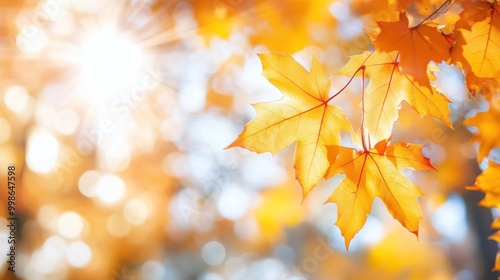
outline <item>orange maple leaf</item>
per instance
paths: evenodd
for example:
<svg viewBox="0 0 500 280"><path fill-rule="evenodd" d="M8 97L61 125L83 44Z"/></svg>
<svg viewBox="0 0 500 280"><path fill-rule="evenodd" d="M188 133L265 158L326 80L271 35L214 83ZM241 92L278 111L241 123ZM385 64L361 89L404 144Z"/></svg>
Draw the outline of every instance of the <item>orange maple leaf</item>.
<svg viewBox="0 0 500 280"><path fill-rule="evenodd" d="M274 154L293 142L297 142L294 163L297 178L303 188L304 197L323 177L329 165L326 146L341 144L340 130L352 131L352 127L340 107L329 104L330 81L325 78L324 69L317 59L313 56L310 73L305 69L289 55L272 54L259 54L263 67L263 75L285 95L277 101L254 104L258 116L245 126L244 130L229 147L240 146L259 153L268 152Z"/></svg>
<svg viewBox="0 0 500 280"><path fill-rule="evenodd" d="M366 52L359 55L352 56L349 62L336 74L351 76L361 67L365 66L365 76L371 79L365 91L365 127L370 137L370 143L376 143L382 140L390 137L393 124L398 119L398 112L401 102L405 101L423 116L428 114L441 120L442 122L451 127L450 112L448 106L450 102L445 96L440 93L435 92L432 88L425 87L415 82L414 78L410 75L402 72L399 68L398 56L397 52L384 53L376 52ZM358 76L362 75L358 72Z"/></svg>
<svg viewBox="0 0 500 280"><path fill-rule="evenodd" d="M460 5L463 9L458 20L455 25L457 29L463 29L470 30L473 24L477 22L483 21L488 16L489 12L488 12L491 6L491 4L486 1L466 0L461 0Z"/></svg>
<svg viewBox="0 0 500 280"><path fill-rule="evenodd" d="M437 29L437 25L433 23L427 23L418 25L414 27L409 27L409 22L406 13L401 13L399 22L377 22L381 30L373 43L378 50L387 52L396 51L400 52L400 65L402 72L412 75L420 85L430 87L427 72L427 66L430 61L438 63L449 58L450 54L450 44L442 33Z"/></svg>
<svg viewBox="0 0 500 280"><path fill-rule="evenodd" d="M422 215L416 199L424 193L402 173L402 169L409 168L424 171L430 169L435 170L429 159L422 155L422 146L401 142L388 146L388 140L383 140L376 144L373 149L361 151L350 148L335 146L328 146L328 158L332 164L326 174L325 178L329 178L339 174L347 175L335 189L327 201L336 203L338 207L338 215L336 224L341 230L347 249L353 236L362 228L365 223L375 197L380 197L387 207L392 216L410 231L418 236L418 225Z"/></svg>

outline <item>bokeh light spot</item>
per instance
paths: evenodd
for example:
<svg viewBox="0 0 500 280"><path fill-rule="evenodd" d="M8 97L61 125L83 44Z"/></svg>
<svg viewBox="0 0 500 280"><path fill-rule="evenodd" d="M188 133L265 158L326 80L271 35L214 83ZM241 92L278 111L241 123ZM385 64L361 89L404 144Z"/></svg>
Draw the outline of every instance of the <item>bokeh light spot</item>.
<svg viewBox="0 0 500 280"><path fill-rule="evenodd" d="M82 194L88 197L93 197L97 196L97 186L99 182L100 178L100 174L96 171L92 170L90 170L81 175L78 184L79 189Z"/></svg>
<svg viewBox="0 0 500 280"><path fill-rule="evenodd" d="M84 226L84 221L82 217L77 213L72 211L69 211L64 213L59 217L58 222L58 230L61 235L69 239L73 239L79 237L83 230Z"/></svg>
<svg viewBox="0 0 500 280"><path fill-rule="evenodd" d="M160 262L151 260L144 263L141 268L141 274L143 278L143 279L154 280L160 280L165 279L166 271L165 267Z"/></svg>
<svg viewBox="0 0 500 280"><path fill-rule="evenodd" d="M232 220L237 220L243 216L247 212L250 205L250 198L248 193L239 188L235 186L231 186L224 189L220 196L218 200L217 206L219 212L224 218Z"/></svg>
<svg viewBox="0 0 500 280"><path fill-rule="evenodd" d="M221 264L224 261L226 253L225 247L220 243L216 241L212 241L205 244L202 249L201 254L203 261L208 264L214 266Z"/></svg>
<svg viewBox="0 0 500 280"><path fill-rule="evenodd" d="M29 101L29 95L27 91L24 87L20 86L12 86L6 90L4 97L4 102L7 108L11 110L16 113L21 113L27 108Z"/></svg>
<svg viewBox="0 0 500 280"><path fill-rule="evenodd" d="M99 160L103 162L103 166L106 166L108 170L115 172L123 171L127 169L130 163L131 159L131 155L130 148L124 143L116 143L115 145L105 148L99 150L99 154L100 156Z"/></svg>
<svg viewBox="0 0 500 280"><path fill-rule="evenodd" d="M81 268L87 266L90 262L92 258L92 251L86 243L82 241L74 241L68 245L66 252L66 259L69 265L76 268Z"/></svg>
<svg viewBox="0 0 500 280"><path fill-rule="evenodd" d="M121 200L125 193L125 185L122 179L114 175L108 175L101 177L96 188L97 196L101 201L107 204L113 204Z"/></svg>
<svg viewBox="0 0 500 280"><path fill-rule="evenodd" d="M28 168L34 172L39 173L47 173L51 171L55 166L57 162L58 154L60 145L57 139L53 135L48 132L41 130L37 130L31 134L28 141L26 159L27 164Z"/></svg>
<svg viewBox="0 0 500 280"><path fill-rule="evenodd" d="M137 225L143 224L146 220L148 218L149 212L148 208L146 204L143 200L137 199L133 199L128 202L127 203L124 208L124 216L126 220L132 224Z"/></svg>

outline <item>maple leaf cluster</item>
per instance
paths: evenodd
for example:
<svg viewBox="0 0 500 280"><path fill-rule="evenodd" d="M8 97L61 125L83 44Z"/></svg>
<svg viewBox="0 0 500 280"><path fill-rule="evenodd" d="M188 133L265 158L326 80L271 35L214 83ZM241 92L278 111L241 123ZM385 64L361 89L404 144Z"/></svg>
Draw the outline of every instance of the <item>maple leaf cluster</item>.
<svg viewBox="0 0 500 280"><path fill-rule="evenodd" d="M409 12L409 7L423 5L423 1L398 1L384 5L379 9L389 11L393 16L387 21L381 21L376 17L377 24L367 31L371 39L374 50L351 56L349 62L335 75L351 77L346 85L338 85L339 92L331 92L331 79L327 78L319 60L313 55L309 72L291 56L277 53L260 54L264 76L284 95L279 100L255 104L256 117L248 123L238 137L229 147L239 146L258 153L269 152L274 154L296 141L294 164L297 179L302 187L304 198L322 180L343 173L345 177L326 201L336 203L338 207L337 225L341 230L347 247L354 236L364 225L375 197L381 198L394 218L410 231L418 235L418 224L422 216L417 199L423 192L408 179L402 169L412 169L420 171L435 170L429 159L422 154L422 146L402 142L390 143L391 135L403 100L422 116L432 116L451 128L449 101L433 84L434 77L433 72L440 70L434 65L444 62L462 71L467 87L473 96L480 94L490 101L490 110L465 121L466 125L477 126L479 131L473 138L480 143L478 159L483 160L493 148L500 146L499 127L500 113L495 107L496 101L493 96L500 88L497 78L500 73L500 65L496 61L500 53L500 4L495 1L482 1L464 0L455 2L447 0L422 19ZM355 130L335 100L357 76L361 82L361 125ZM490 167L481 175L473 188L487 193L483 206L494 207L499 205L500 192L497 180L500 175L500 165L490 161ZM452 6L461 9L457 20L440 25L433 19L446 15ZM351 132L355 149L342 143L341 131Z"/></svg>

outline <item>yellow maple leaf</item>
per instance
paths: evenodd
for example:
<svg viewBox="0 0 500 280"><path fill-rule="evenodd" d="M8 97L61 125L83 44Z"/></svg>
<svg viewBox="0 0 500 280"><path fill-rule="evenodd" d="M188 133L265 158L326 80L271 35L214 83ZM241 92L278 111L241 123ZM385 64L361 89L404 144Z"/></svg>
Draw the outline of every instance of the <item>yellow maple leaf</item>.
<svg viewBox="0 0 500 280"><path fill-rule="evenodd" d="M416 199L424 193L402 173L402 169L409 168L423 171L434 168L426 157L421 152L422 146L401 142L388 146L388 140L383 140L376 144L373 149L360 151L350 148L335 146L328 147L328 155L331 165L326 174L325 178L330 178L338 174L347 175L335 189L327 201L336 203L338 207L338 212L336 225L340 228L347 248L354 235L362 228L365 223L375 197L381 198L391 214L395 218L412 233L418 235L418 225L422 215Z"/></svg>
<svg viewBox="0 0 500 280"><path fill-rule="evenodd" d="M456 43L453 49L452 58L454 63L459 65L463 69L469 89L475 94L480 91L488 95L492 92L496 91L500 86L498 82L495 78L500 72L500 66L496 63L496 59L500 53L500 21L499 17L500 7L497 2L493 3L486 1L473 1L467 0L460 3L463 8L459 19L456 24L456 31L454 35Z"/></svg>
<svg viewBox="0 0 500 280"><path fill-rule="evenodd" d="M500 111L492 102L490 108L487 112L481 112L470 118L466 119L463 123L468 126L473 126L477 127L478 131L472 137L473 141L479 142L478 161L480 162L486 157L487 157L491 150L496 147L500 147Z"/></svg>
<svg viewBox="0 0 500 280"><path fill-rule="evenodd" d="M376 143L382 140L390 137L393 124L398 119L398 112L401 102L405 101L415 109L421 116L430 115L441 120L442 122L451 127L450 112L448 106L450 102L445 96L440 93L434 91L433 88L425 87L415 82L414 78L410 75L402 72L399 68L398 56L397 52L384 53L378 52L365 52L359 55L352 56L349 62L336 74L351 76L355 73L359 76L361 75L359 68L365 66L365 76L371 79L365 91L365 127L370 137L370 143Z"/></svg>
<svg viewBox="0 0 500 280"><path fill-rule="evenodd" d="M283 93L283 97L277 101L254 104L258 116L248 123L238 137L228 148L238 146L260 153L267 152L275 153L294 142L297 142L294 163L297 178L303 188L304 197L323 177L329 165L326 146L341 144L340 130L352 131L352 127L340 107L328 104L333 99L329 97L330 81L326 79L323 67L314 56L312 60L310 73L290 56L272 53L259 55L263 66L263 75Z"/></svg>
<svg viewBox="0 0 500 280"><path fill-rule="evenodd" d="M468 189L481 191L486 194L484 198L480 201L479 205L486 207L495 207L500 205L500 164L496 163L492 161L489 161L489 165L487 169L476 178L476 183L472 186L468 187Z"/></svg>
<svg viewBox="0 0 500 280"><path fill-rule="evenodd" d="M399 22L378 22L381 32L373 42L377 50L386 52L397 51L400 53L400 65L402 72L412 75L420 85L430 87L427 72L427 66L430 61L438 63L449 58L450 54L450 44L442 33L437 29L437 25L433 23L427 23L418 25L414 27L409 27L409 22L406 13L401 13Z"/></svg>
<svg viewBox="0 0 500 280"><path fill-rule="evenodd" d="M500 271L500 252L497 252L496 258L495 265L493 269L495 271Z"/></svg>
<svg viewBox="0 0 500 280"><path fill-rule="evenodd" d="M485 97L489 97L500 89L500 84L499 80L493 77L483 78L479 77L473 72L472 67L469 63L467 59L463 55L463 48L467 42L461 32L455 32L454 36L456 43L452 51L451 62L459 67L462 71L465 77L465 81L468 89L473 95L477 95L479 93L483 94Z"/></svg>
<svg viewBox="0 0 500 280"><path fill-rule="evenodd" d="M463 47L463 56L471 66L471 68L475 75L482 78L495 77L500 73L500 66L498 62L498 58L500 55L500 18L499 14L500 10L498 3L489 5L491 6L484 11L488 16L484 19L482 21L476 22L471 26L471 30L461 29L461 32L466 42L466 43Z"/></svg>
<svg viewBox="0 0 500 280"><path fill-rule="evenodd" d="M481 191L485 193L485 197L480 201L479 205L491 208L495 207L499 207L500 203L500 164L496 163L492 161L489 161L489 165L484 172L477 177L474 185L466 188L473 190ZM497 255L496 262L493 270L500 271L500 250ZM491 236L490 235L490 239L500 242L500 231L498 231ZM491 227L498 228L498 221L494 221Z"/></svg>

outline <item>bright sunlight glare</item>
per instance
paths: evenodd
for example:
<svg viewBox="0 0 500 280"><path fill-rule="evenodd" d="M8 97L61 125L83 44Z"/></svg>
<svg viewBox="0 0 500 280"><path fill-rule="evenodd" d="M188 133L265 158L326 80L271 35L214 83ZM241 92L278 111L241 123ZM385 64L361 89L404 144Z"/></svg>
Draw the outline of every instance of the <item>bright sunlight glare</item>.
<svg viewBox="0 0 500 280"><path fill-rule="evenodd" d="M81 49L81 64L83 76L82 85L83 89L86 93L102 95L111 95L117 92L124 83L124 81L132 81L139 78L143 64L143 55L139 47L132 41L124 35L112 30L108 30L90 34L84 38Z"/></svg>

